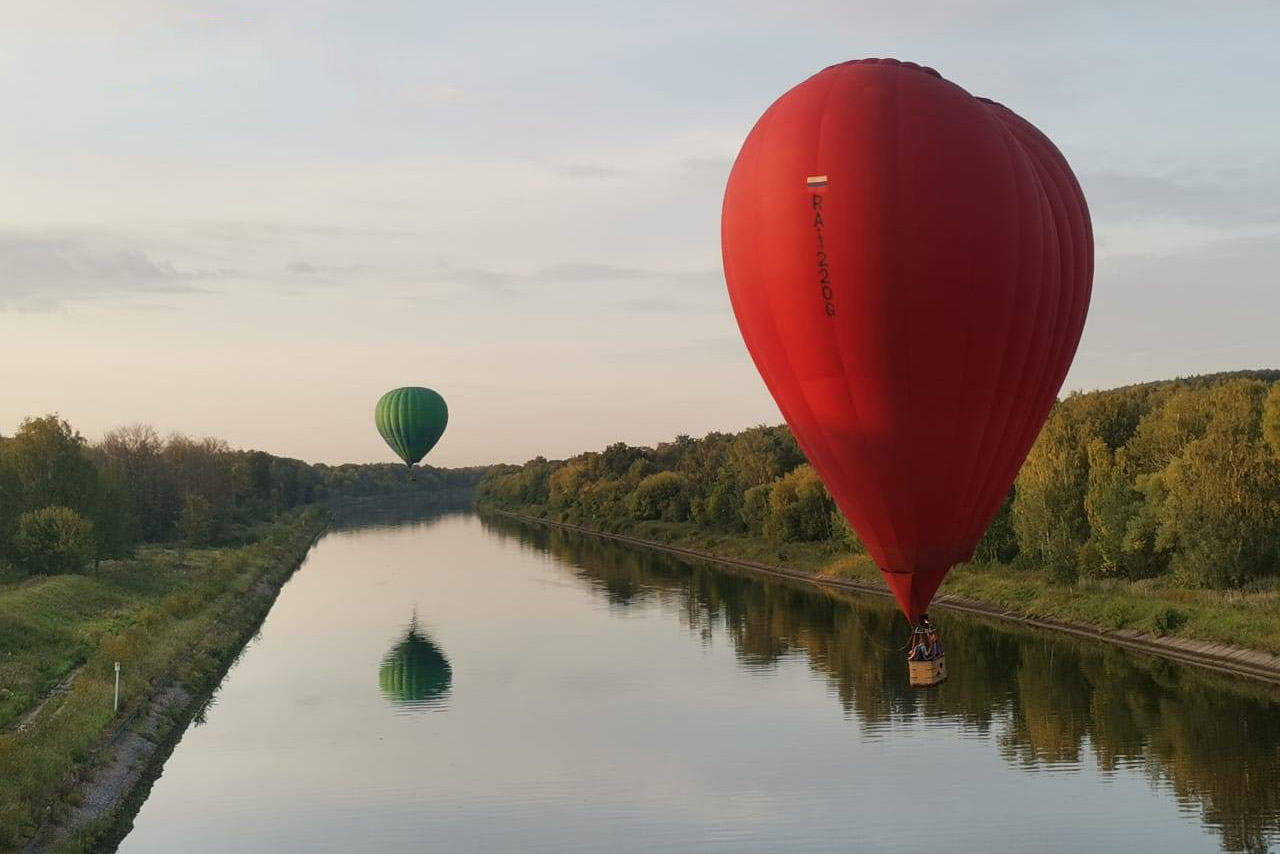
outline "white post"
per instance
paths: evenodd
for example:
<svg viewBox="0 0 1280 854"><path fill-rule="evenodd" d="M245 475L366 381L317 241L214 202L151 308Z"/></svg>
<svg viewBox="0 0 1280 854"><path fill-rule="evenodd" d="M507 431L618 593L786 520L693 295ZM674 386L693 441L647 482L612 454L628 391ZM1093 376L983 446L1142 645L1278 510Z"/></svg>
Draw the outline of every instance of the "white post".
<svg viewBox="0 0 1280 854"><path fill-rule="evenodd" d="M119 696L120 680L121 664L117 660L114 664L115 678L115 687L113 708L113 712L118 712L119 706Z"/></svg>

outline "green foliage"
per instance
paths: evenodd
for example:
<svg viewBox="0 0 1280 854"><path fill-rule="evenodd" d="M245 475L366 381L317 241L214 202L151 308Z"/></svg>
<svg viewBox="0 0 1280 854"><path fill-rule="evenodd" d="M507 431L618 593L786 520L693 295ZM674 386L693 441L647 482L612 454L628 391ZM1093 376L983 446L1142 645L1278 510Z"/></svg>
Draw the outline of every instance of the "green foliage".
<svg viewBox="0 0 1280 854"><path fill-rule="evenodd" d="M98 490L92 515L95 537L95 557L99 559L108 558L121 558L129 555L140 538L136 516L131 511L128 486L117 471L106 469L100 471Z"/></svg>
<svg viewBox="0 0 1280 854"><path fill-rule="evenodd" d="M854 554L860 555L865 554L865 547L852 527L837 507L831 511L831 525L832 539L842 548Z"/></svg>
<svg viewBox="0 0 1280 854"><path fill-rule="evenodd" d="M52 507L68 508L93 525L91 560L127 557L138 544L181 540L187 547L244 542L258 525L296 508L321 500L398 493L423 493L467 499L482 470L419 469L414 480L399 465L313 465L256 451L234 451L222 440L173 434L165 440L149 425L132 425L109 431L99 444L91 446L62 419L52 415L24 420L15 437L0 437L0 568L9 563L25 567L30 562L16 554L19 515ZM520 498L545 500L545 460L542 493L525 488ZM537 479L532 467L523 476Z"/></svg>
<svg viewBox="0 0 1280 854"><path fill-rule="evenodd" d="M1171 553L1172 569L1181 583L1212 587L1239 586L1265 575L1275 575L1280 561L1280 462L1261 439L1260 418L1263 389L1257 384L1238 383L1214 391L1214 412L1205 425L1202 436L1188 443L1164 470L1147 478L1143 485L1156 523L1156 545Z"/></svg>
<svg viewBox="0 0 1280 854"><path fill-rule="evenodd" d="M21 508L25 511L56 505L70 508L82 514L91 512L97 491L97 471L85 452L85 441L67 422L54 415L24 419L18 431L4 446L5 454L18 486Z"/></svg>
<svg viewBox="0 0 1280 854"><path fill-rule="evenodd" d="M1089 533L1083 505L1088 473L1087 460L1081 441L1084 425L1069 401L1056 406L1018 476L1012 510L1012 523L1023 559L1036 566L1048 569L1058 580L1069 581L1076 577L1078 553Z"/></svg>
<svg viewBox="0 0 1280 854"><path fill-rule="evenodd" d="M188 546L204 546L213 542L217 521L213 507L207 499L198 494L189 494L185 497L183 509L178 521L178 532L182 543Z"/></svg>
<svg viewBox="0 0 1280 854"><path fill-rule="evenodd" d="M1018 554L1018 542L1012 519L1012 512L1015 490L1011 490L1005 498L981 541L976 548L973 560L977 563L1006 563L1012 561Z"/></svg>
<svg viewBox="0 0 1280 854"><path fill-rule="evenodd" d="M1075 583L1079 578L1134 580L1173 575L1183 583L1211 587L1255 585L1280 577L1280 508L1277 495L1280 461L1280 371L1258 371L1190 378L1073 395L1056 404L1015 483L975 551L974 562L986 566L1005 564L1047 572L1060 583ZM720 535L746 533L776 543L816 542L857 553L863 548L785 427L756 426L736 434L710 433L699 439L683 435L649 450L619 443L563 461L537 459L522 466L495 466L487 471L476 492L479 503L514 509L548 508L559 520L599 522L615 529L634 523L687 519L701 530Z"/></svg>
<svg viewBox="0 0 1280 854"><path fill-rule="evenodd" d="M769 539L781 542L826 540L832 536L831 518L835 505L815 470L807 463L797 467L774 483L768 496L768 513L764 522L764 532Z"/></svg>
<svg viewBox="0 0 1280 854"><path fill-rule="evenodd" d="M639 520L686 521L689 517L690 503L688 481L684 476L676 472L666 471L649 475L640 480L627 499L627 508L633 518Z"/></svg>
<svg viewBox="0 0 1280 854"><path fill-rule="evenodd" d="M323 513L305 512L286 516L259 531L255 543L232 550L194 552L178 561L173 551L144 546L135 560L105 563L93 574L46 576L0 587L0 700L0 767L16 772L0 774L0 851L20 850L30 833L75 791L104 735L143 707L154 687L176 677L195 694L212 688L263 617L271 597L255 594L263 580L276 587L291 573L324 521ZM122 661L122 711L112 715L113 664ZM64 691L54 692L40 711L33 711L50 689L75 670L77 676ZM163 726L184 727L187 718L173 714L154 735L161 740L170 736ZM12 723L31 713L21 733ZM86 850L99 848L83 838Z"/></svg>
<svg viewBox="0 0 1280 854"><path fill-rule="evenodd" d="M761 484L748 489L744 494L741 514L744 523L750 533L763 536L770 509L770 498L772 491L772 484Z"/></svg>
<svg viewBox="0 0 1280 854"><path fill-rule="evenodd" d="M14 540L14 549L18 567L29 574L48 575L83 571L93 556L95 549L92 523L69 508L60 506L48 506L38 510L28 511L19 517Z"/></svg>
<svg viewBox="0 0 1280 854"><path fill-rule="evenodd" d="M1273 454L1280 458L1280 381L1272 385L1264 403L1262 426L1263 435Z"/></svg>

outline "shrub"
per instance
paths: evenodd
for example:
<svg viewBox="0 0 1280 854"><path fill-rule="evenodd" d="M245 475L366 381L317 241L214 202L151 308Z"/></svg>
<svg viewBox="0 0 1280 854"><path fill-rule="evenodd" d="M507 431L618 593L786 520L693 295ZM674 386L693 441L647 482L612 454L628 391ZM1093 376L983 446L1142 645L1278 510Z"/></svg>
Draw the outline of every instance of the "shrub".
<svg viewBox="0 0 1280 854"><path fill-rule="evenodd" d="M67 507L51 506L22 514L19 518L14 543L19 567L30 574L52 574L82 572L93 556L95 546L92 523Z"/></svg>
<svg viewBox="0 0 1280 854"><path fill-rule="evenodd" d="M769 494L768 511L764 525L765 535L776 541L810 541L830 539L832 515L835 505L813 467L804 463L775 482Z"/></svg>
<svg viewBox="0 0 1280 854"><path fill-rule="evenodd" d="M1171 607L1163 607L1152 616L1151 623L1151 631L1158 636L1165 636L1175 632L1187 622L1188 616L1184 611Z"/></svg>
<svg viewBox="0 0 1280 854"><path fill-rule="evenodd" d="M628 499L628 510L635 520L645 520L684 521L688 519L690 506L688 483L684 476L674 472L666 471L644 477L638 484Z"/></svg>

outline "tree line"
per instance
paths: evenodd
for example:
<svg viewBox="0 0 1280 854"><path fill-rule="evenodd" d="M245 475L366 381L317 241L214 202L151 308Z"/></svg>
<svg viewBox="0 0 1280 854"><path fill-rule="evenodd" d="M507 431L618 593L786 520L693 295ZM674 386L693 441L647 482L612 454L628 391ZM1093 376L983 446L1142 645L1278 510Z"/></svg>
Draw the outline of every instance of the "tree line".
<svg viewBox="0 0 1280 854"><path fill-rule="evenodd" d="M1072 395L1058 402L974 557L974 563L1004 563L1048 570L1058 579L1171 577L1178 583L1196 587L1241 588L1271 586L1280 575L1280 371L1250 371L1188 378ZM652 448L615 444L559 462L538 457L521 466L493 466L477 488L477 501L497 507L545 511L564 521L605 524L658 520L763 537L776 542L827 541L836 549L861 550L861 546L786 426L757 426L735 434L714 432L698 439L685 435Z"/></svg>
<svg viewBox="0 0 1280 854"><path fill-rule="evenodd" d="M400 464L326 466L254 451L233 450L220 438L194 438L176 433L164 438L150 425L130 425L110 431L98 443L90 443L59 416L26 418L12 437L0 436L0 563L22 573L43 574L80 571L96 560L126 557L141 543L175 542L192 547L243 542L255 525L299 506L339 497L358 497L399 492L440 492L469 489L479 474L474 470L420 469L412 482Z"/></svg>

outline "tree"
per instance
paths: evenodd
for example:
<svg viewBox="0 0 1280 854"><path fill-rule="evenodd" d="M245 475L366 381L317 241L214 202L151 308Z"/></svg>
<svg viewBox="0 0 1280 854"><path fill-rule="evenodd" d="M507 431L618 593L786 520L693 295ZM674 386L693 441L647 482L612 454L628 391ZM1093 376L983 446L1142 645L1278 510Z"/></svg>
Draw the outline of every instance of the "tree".
<svg viewBox="0 0 1280 854"><path fill-rule="evenodd" d="M577 502L580 492L590 481L589 463L584 460L576 460L563 465L551 474L549 480L549 501L552 506L563 509L571 508Z"/></svg>
<svg viewBox="0 0 1280 854"><path fill-rule="evenodd" d="M687 479L675 472L665 471L650 475L641 480L628 499L628 509L633 518L643 520L686 521L689 515L689 492Z"/></svg>
<svg viewBox="0 0 1280 854"><path fill-rule="evenodd" d="M975 550L973 560L980 563L1007 563L1013 561L1018 553L1018 542L1013 523L1013 506L1016 489L1011 488Z"/></svg>
<svg viewBox="0 0 1280 854"><path fill-rule="evenodd" d="M21 485L10 461L4 445L9 441L0 436L0 559L9 553L13 535L17 525L18 518L22 511L22 494Z"/></svg>
<svg viewBox="0 0 1280 854"><path fill-rule="evenodd" d="M812 466L805 464L797 467L774 483L769 492L767 513L764 524L764 533L771 539L782 542L823 540L831 537L831 523L835 505L821 480Z"/></svg>
<svg viewBox="0 0 1280 854"><path fill-rule="evenodd" d="M1280 457L1280 381L1272 384L1264 403L1262 430L1263 436L1275 456Z"/></svg>
<svg viewBox="0 0 1280 854"><path fill-rule="evenodd" d="M271 497L271 455L261 451L250 451L238 455L231 468L231 472L235 490L238 501L250 503L261 509L267 506Z"/></svg>
<svg viewBox="0 0 1280 854"><path fill-rule="evenodd" d="M47 506L40 509L24 513L19 517L14 541L15 551L19 568L31 574L52 574L82 572L94 554L93 524L69 508L62 506Z"/></svg>
<svg viewBox="0 0 1280 854"><path fill-rule="evenodd" d="M1012 522L1021 558L1036 567L1048 569L1058 580L1069 581L1076 577L1079 550L1087 538L1088 528L1083 506L1083 499L1087 477L1087 459L1082 447L1081 428L1069 407L1059 403L1055 408L1032 449L1016 481L1012 512Z"/></svg>
<svg viewBox="0 0 1280 854"><path fill-rule="evenodd" d="M599 456L599 462L603 469L603 474L615 478L624 476L637 460L648 455L648 449L629 446L625 443L619 442L608 446Z"/></svg>
<svg viewBox="0 0 1280 854"><path fill-rule="evenodd" d="M766 483L749 488L743 493L743 497L741 513L743 522L749 532L759 535L764 533L765 524L770 510L769 503L772 484Z"/></svg>
<svg viewBox="0 0 1280 854"><path fill-rule="evenodd" d="M178 532L183 544L190 547L206 546L211 543L215 534L215 519L213 509L207 499L197 494L190 494L185 497L183 509L178 521Z"/></svg>
<svg viewBox="0 0 1280 854"><path fill-rule="evenodd" d="M97 487L97 471L85 451L85 440L65 421L55 415L25 419L15 436L5 443L4 450L20 494L19 505L25 510L34 510L53 505L63 506L85 514L91 511L95 500Z"/></svg>
<svg viewBox="0 0 1280 854"><path fill-rule="evenodd" d="M758 426L739 433L730 444L727 450L726 463L744 490L758 485L771 483L777 478L804 462L804 458L787 428Z"/></svg>
<svg viewBox="0 0 1280 854"><path fill-rule="evenodd" d="M1084 508L1089 527L1089 536L1080 553L1080 569L1083 574L1098 577L1120 577L1137 578L1157 574L1164 569L1163 555L1157 552L1144 513L1145 497L1136 486L1135 480L1128 468L1124 449L1113 452L1101 438L1095 438L1087 444L1088 472Z"/></svg>
<svg viewBox="0 0 1280 854"><path fill-rule="evenodd" d="M705 521L716 527L733 531L742 530L744 526L742 513L744 496L744 492L732 468L725 464L720 468L707 494L704 507Z"/></svg>
<svg viewBox="0 0 1280 854"><path fill-rule="evenodd" d="M96 559L127 557L139 539L139 530L136 518L130 511L130 499L128 487L117 471L107 469L100 472L97 496L91 517L94 533Z"/></svg>
<svg viewBox="0 0 1280 854"><path fill-rule="evenodd" d="M141 424L132 424L109 431L96 449L104 473L115 478L124 485L130 514L135 518L138 536L143 540L151 542L163 540L172 533L182 506L182 500L176 476L164 454L164 444L153 427Z"/></svg>
<svg viewBox="0 0 1280 854"><path fill-rule="evenodd" d="M1164 470L1141 481L1156 527L1157 546L1170 552L1174 575L1183 583L1207 587L1238 586L1258 577L1276 574L1280 558L1280 462L1262 438L1261 423L1264 389L1242 381L1213 389L1213 412L1201 438L1189 442Z"/></svg>

